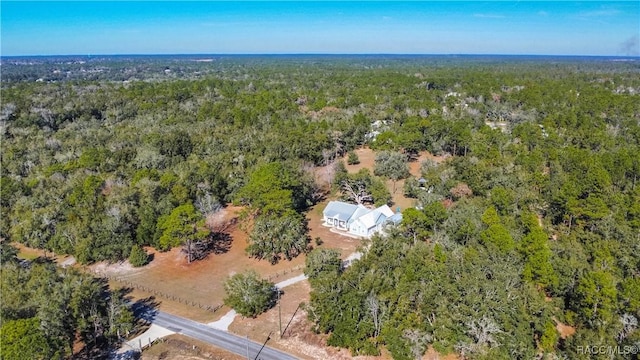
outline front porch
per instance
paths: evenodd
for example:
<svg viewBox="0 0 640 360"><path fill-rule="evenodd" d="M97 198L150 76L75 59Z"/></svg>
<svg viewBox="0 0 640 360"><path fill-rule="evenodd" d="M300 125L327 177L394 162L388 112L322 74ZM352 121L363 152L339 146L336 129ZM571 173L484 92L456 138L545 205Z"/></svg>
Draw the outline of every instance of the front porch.
<svg viewBox="0 0 640 360"><path fill-rule="evenodd" d="M325 217L323 225L328 227L340 229L338 230L348 230L347 221L335 217L333 218L326 218Z"/></svg>

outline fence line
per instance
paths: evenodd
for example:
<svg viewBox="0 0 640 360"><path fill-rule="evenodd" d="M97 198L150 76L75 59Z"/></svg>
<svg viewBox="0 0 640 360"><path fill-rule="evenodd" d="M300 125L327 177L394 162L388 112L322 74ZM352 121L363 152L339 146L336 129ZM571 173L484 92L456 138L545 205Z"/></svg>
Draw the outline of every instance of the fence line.
<svg viewBox="0 0 640 360"><path fill-rule="evenodd" d="M139 284L125 278L120 277L116 275L107 274L106 272L102 272L98 270L93 270L98 276L122 283L129 287L144 291L171 301L176 301L183 304L212 312L214 313L224 306L222 304L214 305L206 305L195 301L184 299L178 296L171 294L167 294L158 290ZM304 265L299 265L275 273L268 276L267 279L270 281L290 273L304 269Z"/></svg>
<svg viewBox="0 0 640 360"><path fill-rule="evenodd" d="M285 269L274 274L267 276L267 280L271 281L272 280L280 277L287 274L304 269L304 265L297 265L299 266L292 267L288 269Z"/></svg>
<svg viewBox="0 0 640 360"><path fill-rule="evenodd" d="M147 292L159 297L172 301L176 301L182 304L190 306L195 307L209 311L214 313L224 306L222 304L214 305L206 305L195 301L184 299L178 296L171 294L167 294L161 291L145 286L136 283L125 278L122 278L118 276L109 274L102 272L96 270L95 273L99 276L124 284L129 287L139 290Z"/></svg>

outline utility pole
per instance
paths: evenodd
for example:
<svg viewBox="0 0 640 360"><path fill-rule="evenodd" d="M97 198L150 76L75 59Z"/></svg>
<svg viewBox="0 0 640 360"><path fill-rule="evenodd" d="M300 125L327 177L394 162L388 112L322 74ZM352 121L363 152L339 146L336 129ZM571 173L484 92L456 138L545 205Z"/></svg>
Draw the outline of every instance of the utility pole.
<svg viewBox="0 0 640 360"><path fill-rule="evenodd" d="M247 360L250 360L249 355L249 342L248 335L246 335L246 354Z"/></svg>
<svg viewBox="0 0 640 360"><path fill-rule="evenodd" d="M280 289L277 289L278 295L278 303L279 321L279 331L280 337L281 339L283 334L282 331L282 323L281 312L281 308Z"/></svg>

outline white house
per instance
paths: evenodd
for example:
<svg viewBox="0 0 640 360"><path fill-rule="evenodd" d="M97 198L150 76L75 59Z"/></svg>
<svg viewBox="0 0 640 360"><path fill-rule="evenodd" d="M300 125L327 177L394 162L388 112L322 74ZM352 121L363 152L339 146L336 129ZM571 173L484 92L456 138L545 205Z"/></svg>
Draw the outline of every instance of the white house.
<svg viewBox="0 0 640 360"><path fill-rule="evenodd" d="M399 213L394 213L386 204L373 210L369 209L362 205L355 205L337 201L331 201L323 211L323 217L324 225L348 232L349 234L365 237L369 237L383 229L388 224L398 224L401 220L403 216Z"/></svg>

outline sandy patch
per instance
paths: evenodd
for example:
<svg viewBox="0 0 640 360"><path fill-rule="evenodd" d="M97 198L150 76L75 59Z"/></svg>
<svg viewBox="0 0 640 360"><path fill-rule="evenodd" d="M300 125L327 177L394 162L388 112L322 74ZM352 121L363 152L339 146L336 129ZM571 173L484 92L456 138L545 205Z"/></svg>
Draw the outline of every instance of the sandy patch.
<svg viewBox="0 0 640 360"><path fill-rule="evenodd" d="M326 345L327 335L317 334L313 332L307 318L306 312L300 311L295 317L292 322L284 337L277 341L277 346L304 359L328 359L345 360L349 359L370 360L391 359L390 355L384 352L381 356L352 356L349 350L331 347Z"/></svg>
<svg viewBox="0 0 640 360"><path fill-rule="evenodd" d="M137 271L141 271L141 268L136 268L131 265L128 261L122 261L117 263L101 262L88 266L90 270L97 274L117 275L126 274L131 274ZM146 251L149 252L149 250Z"/></svg>
<svg viewBox="0 0 640 360"><path fill-rule="evenodd" d="M565 339L571 336L576 332L576 328L562 323L553 318L553 319L556 323L556 328L559 333L561 338Z"/></svg>
<svg viewBox="0 0 640 360"><path fill-rule="evenodd" d="M422 358L422 360L458 360L462 358L456 354L452 354L442 355L435 350L432 346L429 346L429 347L425 353Z"/></svg>
<svg viewBox="0 0 640 360"><path fill-rule="evenodd" d="M141 358L143 360L158 360L162 359L181 360L246 360L246 357L234 354L225 350L218 348L206 343L178 334L174 334L167 337L162 341L155 344L150 348L144 351Z"/></svg>

